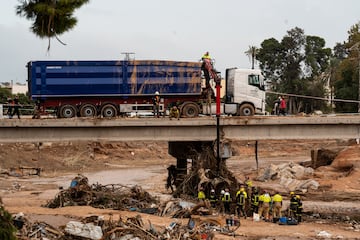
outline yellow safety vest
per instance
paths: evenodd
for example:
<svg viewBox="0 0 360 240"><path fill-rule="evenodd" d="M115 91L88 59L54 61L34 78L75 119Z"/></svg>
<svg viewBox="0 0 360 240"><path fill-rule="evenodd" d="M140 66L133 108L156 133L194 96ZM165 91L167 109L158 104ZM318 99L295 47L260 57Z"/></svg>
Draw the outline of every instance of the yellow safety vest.
<svg viewBox="0 0 360 240"><path fill-rule="evenodd" d="M251 188L253 184L251 180L248 180L245 182L247 186Z"/></svg>
<svg viewBox="0 0 360 240"><path fill-rule="evenodd" d="M205 199L206 197L204 192L203 191L199 191L198 194L198 199L201 200Z"/></svg>
<svg viewBox="0 0 360 240"><path fill-rule="evenodd" d="M211 59L210 55L208 55L204 54L202 57L202 59Z"/></svg>
<svg viewBox="0 0 360 240"><path fill-rule="evenodd" d="M263 201L264 203L268 203L271 202L271 197L269 196L263 195Z"/></svg>
<svg viewBox="0 0 360 240"><path fill-rule="evenodd" d="M222 198L222 201L225 202L231 202L231 197L230 193L226 192Z"/></svg>
<svg viewBox="0 0 360 240"><path fill-rule="evenodd" d="M278 194L275 194L273 197L273 201L276 202L282 202L282 196Z"/></svg>

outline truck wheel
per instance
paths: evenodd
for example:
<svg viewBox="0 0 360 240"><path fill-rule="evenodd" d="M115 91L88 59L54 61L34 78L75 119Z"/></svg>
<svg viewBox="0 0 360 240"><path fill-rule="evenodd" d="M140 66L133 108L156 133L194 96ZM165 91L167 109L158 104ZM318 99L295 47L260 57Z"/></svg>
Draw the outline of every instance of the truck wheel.
<svg viewBox="0 0 360 240"><path fill-rule="evenodd" d="M85 104L81 106L80 111L80 116L83 117L95 117L97 115L97 111L95 106L91 104Z"/></svg>
<svg viewBox="0 0 360 240"><path fill-rule="evenodd" d="M77 112L75 107L71 105L63 105L62 107L61 105L59 116L62 118L71 118L75 117Z"/></svg>
<svg viewBox="0 0 360 240"><path fill-rule="evenodd" d="M255 110L253 106L250 104L245 103L247 104L242 104L239 109L239 115L242 116L250 116L254 115Z"/></svg>
<svg viewBox="0 0 360 240"><path fill-rule="evenodd" d="M110 104L107 104L103 106L101 112L103 117L110 118L117 116L117 111L114 105Z"/></svg>
<svg viewBox="0 0 360 240"><path fill-rule="evenodd" d="M190 118L197 117L199 114L199 109L197 105L193 103L189 103L185 105L182 109L182 113L185 117Z"/></svg>

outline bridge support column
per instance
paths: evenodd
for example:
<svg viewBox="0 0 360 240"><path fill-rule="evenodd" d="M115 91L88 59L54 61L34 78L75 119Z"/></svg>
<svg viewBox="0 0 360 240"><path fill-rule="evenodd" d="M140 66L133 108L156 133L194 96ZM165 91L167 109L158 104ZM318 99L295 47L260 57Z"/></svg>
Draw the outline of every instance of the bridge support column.
<svg viewBox="0 0 360 240"><path fill-rule="evenodd" d="M198 159L200 154L205 146L210 146L212 145L212 141L184 141L182 142L169 142L168 145L168 152L169 154L177 159L177 163L176 167L177 173L177 179L175 185L178 186L184 179L187 174L187 167L188 159L194 160Z"/></svg>

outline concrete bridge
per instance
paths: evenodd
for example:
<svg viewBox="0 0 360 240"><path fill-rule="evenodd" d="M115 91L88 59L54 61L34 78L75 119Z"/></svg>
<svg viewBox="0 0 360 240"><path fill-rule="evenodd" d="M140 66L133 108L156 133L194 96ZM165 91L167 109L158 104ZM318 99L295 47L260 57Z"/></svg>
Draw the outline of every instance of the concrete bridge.
<svg viewBox="0 0 360 240"><path fill-rule="evenodd" d="M173 120L166 118L127 118L105 119L85 119L81 118L67 119L0 119L0 142L29 142L80 141L84 140L89 141L98 141L102 140L111 141L171 141L175 142L182 141L216 141L217 131L216 117L203 117L201 118ZM233 140L297 139L355 139L360 138L360 116L297 117L285 117L264 116L260 117L220 117L220 133L222 138Z"/></svg>
<svg viewBox="0 0 360 240"><path fill-rule="evenodd" d="M187 173L187 159L194 159L194 152L198 157L204 149L219 146L217 161L231 157L231 147L227 144L212 144L217 138L217 122L215 117L203 117L194 119L169 120L168 118L147 118L85 119L80 118L70 119L0 119L0 143L13 142L44 142L69 141L168 141L168 153L177 159L176 168L179 180L183 178ZM240 140L292 139L360 139L360 116L320 117L282 117L264 116L262 117L221 117L219 127L221 139Z"/></svg>

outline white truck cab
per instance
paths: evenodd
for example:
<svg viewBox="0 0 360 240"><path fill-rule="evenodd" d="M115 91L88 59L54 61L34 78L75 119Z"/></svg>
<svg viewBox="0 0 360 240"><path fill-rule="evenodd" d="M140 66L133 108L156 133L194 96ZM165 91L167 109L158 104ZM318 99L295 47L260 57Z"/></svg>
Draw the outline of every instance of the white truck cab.
<svg viewBox="0 0 360 240"><path fill-rule="evenodd" d="M255 114L265 114L265 91L264 78L261 73L261 69L245 69L232 68L226 69L225 86L226 84L225 98L224 113L228 114L244 116L251 116Z"/></svg>

